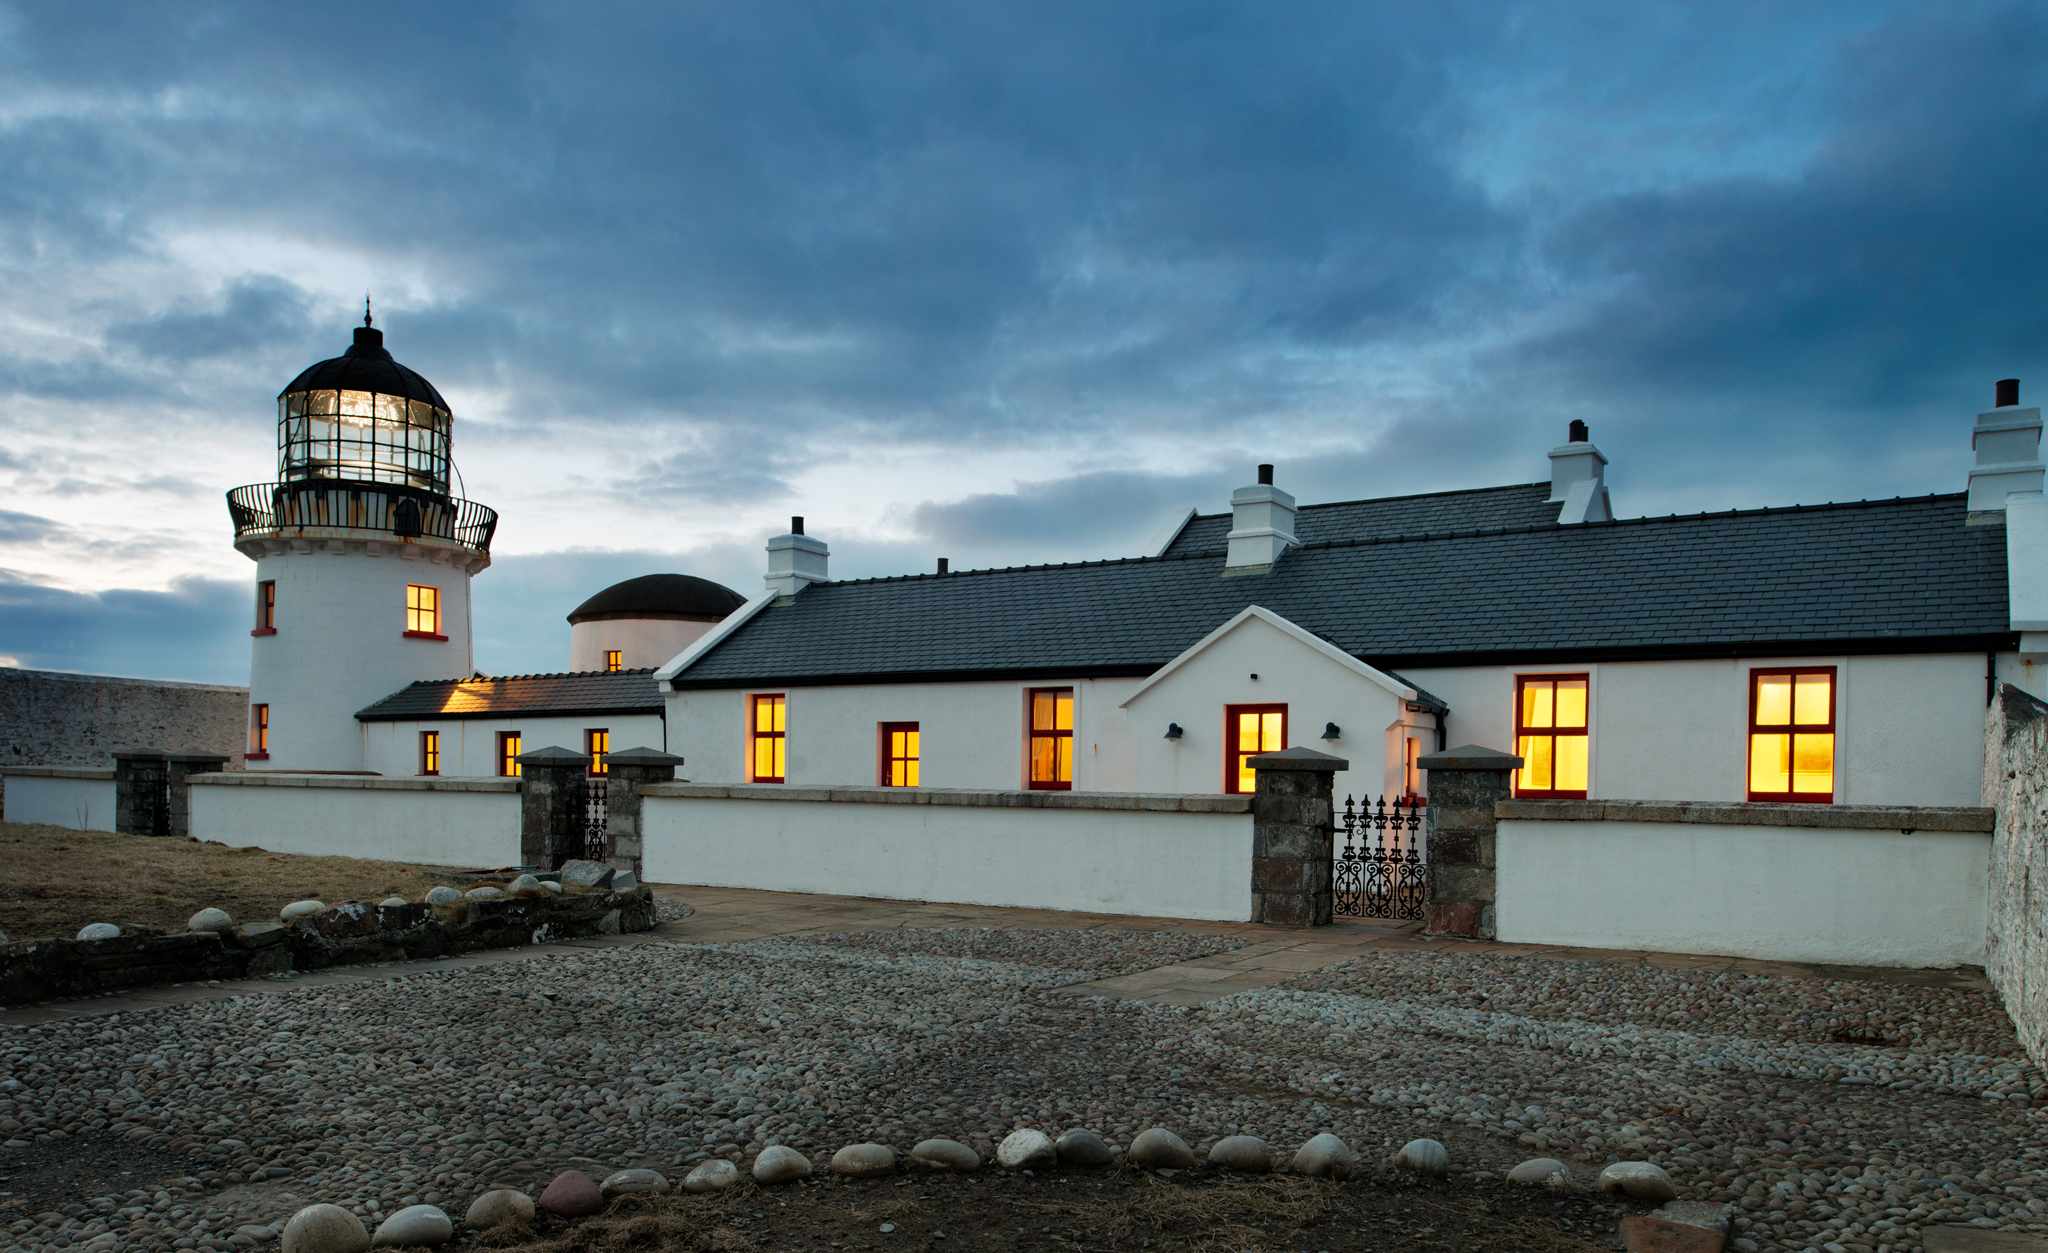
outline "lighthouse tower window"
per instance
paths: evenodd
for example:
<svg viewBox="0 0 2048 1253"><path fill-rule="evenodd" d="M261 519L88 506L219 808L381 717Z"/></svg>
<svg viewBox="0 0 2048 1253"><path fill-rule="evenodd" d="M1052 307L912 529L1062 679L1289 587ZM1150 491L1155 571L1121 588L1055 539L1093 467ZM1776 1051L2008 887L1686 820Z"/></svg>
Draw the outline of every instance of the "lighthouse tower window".
<svg viewBox="0 0 2048 1253"><path fill-rule="evenodd" d="M446 637L440 630L439 588L427 585L407 585L407 621L405 636L445 641Z"/></svg>
<svg viewBox="0 0 2048 1253"><path fill-rule="evenodd" d="M604 654L605 662L605 671L610 672L617 672L622 670L622 650L606 650Z"/></svg>
<svg viewBox="0 0 2048 1253"><path fill-rule="evenodd" d="M262 580L257 585L256 622L251 635L275 635L276 580Z"/></svg>

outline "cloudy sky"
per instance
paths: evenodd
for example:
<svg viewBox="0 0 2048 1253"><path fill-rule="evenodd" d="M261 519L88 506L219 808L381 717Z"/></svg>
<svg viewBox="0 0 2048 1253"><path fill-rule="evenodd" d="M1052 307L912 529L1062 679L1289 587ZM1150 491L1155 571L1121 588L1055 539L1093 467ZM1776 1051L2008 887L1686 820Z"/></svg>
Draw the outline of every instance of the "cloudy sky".
<svg viewBox="0 0 2048 1253"><path fill-rule="evenodd" d="M475 5L81 4L0 5L0 657L25 666L246 683L249 563L232 549L222 492L275 476L275 393L308 363L340 353L370 291L393 352L452 400L464 493L501 511L495 565L475 583L479 666L499 674L566 666L568 608L617 578L671 568L758 590L763 539L804 513L843 577L1131 554L1175 510L1217 511L1262 460L1305 502L1537 480L1570 418L1590 422L1623 515L1960 490L1993 379L2018 375L2031 402L2048 386L2048 6L2037 4L1415 4L1031 3Z"/></svg>

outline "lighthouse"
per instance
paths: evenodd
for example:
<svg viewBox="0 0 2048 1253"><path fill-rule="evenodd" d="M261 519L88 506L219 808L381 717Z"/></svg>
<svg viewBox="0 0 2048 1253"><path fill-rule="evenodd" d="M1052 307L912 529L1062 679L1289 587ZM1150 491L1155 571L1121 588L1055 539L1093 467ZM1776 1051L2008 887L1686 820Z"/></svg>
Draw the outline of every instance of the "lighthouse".
<svg viewBox="0 0 2048 1253"><path fill-rule="evenodd" d="M469 579L487 567L497 514L451 493L452 416L449 406L430 381L395 361L367 311L347 352L302 371L278 396L278 480L235 488L227 497L237 549L254 561L248 759L251 770L363 771L364 739L355 712L415 681L466 679L473 674Z"/></svg>

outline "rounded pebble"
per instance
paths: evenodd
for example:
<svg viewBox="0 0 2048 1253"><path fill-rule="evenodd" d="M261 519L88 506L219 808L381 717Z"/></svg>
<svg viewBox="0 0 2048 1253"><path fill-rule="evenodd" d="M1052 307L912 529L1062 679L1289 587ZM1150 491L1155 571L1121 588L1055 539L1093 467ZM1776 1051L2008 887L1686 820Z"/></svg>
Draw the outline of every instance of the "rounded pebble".
<svg viewBox="0 0 2048 1253"><path fill-rule="evenodd" d="M1550 1158L1538 1158L1524 1161L1509 1171L1506 1177L1507 1182L1525 1186L1541 1186L1559 1190L1572 1190L1576 1185L1569 1166L1559 1160Z"/></svg>
<svg viewBox="0 0 2048 1253"><path fill-rule="evenodd" d="M1638 1201L1659 1204L1677 1199L1677 1190L1669 1176L1661 1167L1649 1162L1633 1161L1608 1164L1599 1174L1595 1184L1601 1191L1619 1191Z"/></svg>
<svg viewBox="0 0 2048 1253"><path fill-rule="evenodd" d="M1113 1150L1092 1130L1078 1128L1065 1131L1054 1143L1058 1164L1088 1167L1100 1167L1112 1164L1115 1158Z"/></svg>
<svg viewBox="0 0 2048 1253"><path fill-rule="evenodd" d="M472 901L504 899L508 896L502 889L492 885L484 885L469 890L463 894L464 898Z"/></svg>
<svg viewBox="0 0 2048 1253"><path fill-rule="evenodd" d="M1444 1145L1433 1139L1422 1138L1409 1141L1393 1156L1392 1165L1398 1169L1406 1169L1425 1176L1441 1178L1448 1175L1450 1167L1448 1152Z"/></svg>
<svg viewBox="0 0 2048 1253"><path fill-rule="evenodd" d="M1054 1142L1042 1132L1034 1129L1023 1128L1010 1132L997 1147L996 1158L999 1165L1009 1169L1022 1169L1056 1164L1057 1158Z"/></svg>
<svg viewBox="0 0 2048 1253"><path fill-rule="evenodd" d="M1141 1132L1133 1141L1128 1152L1129 1159L1135 1164L1154 1168L1187 1169L1197 1165L1197 1159L1187 1144L1173 1132L1164 1128L1154 1127Z"/></svg>
<svg viewBox="0 0 2048 1253"><path fill-rule="evenodd" d="M543 1191L537 1202L539 1208L564 1217L585 1216L599 1212L603 1207L603 1198L598 1185L582 1172L571 1170L560 1173Z"/></svg>
<svg viewBox="0 0 2048 1253"><path fill-rule="evenodd" d="M405 898L398 896L392 896L380 902L380 907L389 908L404 907L410 904Z"/></svg>
<svg viewBox="0 0 2048 1253"><path fill-rule="evenodd" d="M786 1146L771 1146L761 1152L753 1163L752 1174L758 1183L773 1184L791 1181L809 1176L812 1172L812 1162L795 1150Z"/></svg>
<svg viewBox="0 0 2048 1253"><path fill-rule="evenodd" d="M835 1153L831 1161L831 1167L834 1173L856 1177L875 1177L894 1173L896 1166L896 1153L891 1147L868 1142L844 1146Z"/></svg>
<svg viewBox="0 0 2048 1253"><path fill-rule="evenodd" d="M225 911L214 907L210 907L199 910L188 921L188 930L194 932L218 932L230 929L234 925L232 917Z"/></svg>
<svg viewBox="0 0 2048 1253"><path fill-rule="evenodd" d="M77 941L94 941L118 938L121 933L118 925L102 922L87 925L79 930L76 936Z"/></svg>
<svg viewBox="0 0 2048 1253"><path fill-rule="evenodd" d="M671 1191L671 1184L667 1177L655 1170L646 1168L633 1168L616 1172L604 1179L599 1186L601 1196L607 1199L620 1195L643 1194L665 1194Z"/></svg>
<svg viewBox="0 0 2048 1253"><path fill-rule="evenodd" d="M534 1219L536 1211L534 1201L524 1193L514 1189L500 1188L485 1192L473 1201L465 1215L464 1225L470 1229L485 1230L511 1222L528 1223Z"/></svg>
<svg viewBox="0 0 2048 1253"><path fill-rule="evenodd" d="M1255 1136L1241 1134L1223 1138L1212 1145L1206 1156L1207 1163L1247 1174L1265 1174L1270 1172L1273 1164L1271 1151L1263 1140Z"/></svg>
<svg viewBox="0 0 2048 1253"><path fill-rule="evenodd" d="M540 880L530 872L520 875L509 883L504 890L509 894L517 894L523 891L538 890L540 886Z"/></svg>
<svg viewBox="0 0 2048 1253"><path fill-rule="evenodd" d="M420 1247L447 1243L453 1236L453 1224L443 1210L431 1204L418 1204L403 1208L384 1220L378 1227L371 1241L372 1247Z"/></svg>
<svg viewBox="0 0 2048 1253"><path fill-rule="evenodd" d="M281 1253L362 1253L370 1247L370 1236L362 1221L353 1214L337 1205L323 1203L301 1208L286 1224L281 1237Z"/></svg>
<svg viewBox="0 0 2048 1253"><path fill-rule="evenodd" d="M951 1139L934 1138L921 1141L912 1148L909 1155L913 1161L928 1167L962 1173L973 1173L981 1164L981 1156L967 1145Z"/></svg>
<svg viewBox="0 0 2048 1253"><path fill-rule="evenodd" d="M730 1161L720 1158L712 1158L701 1163L686 1176L682 1185L684 1192L699 1194L721 1191L734 1185L740 1177L737 1167Z"/></svg>
<svg viewBox="0 0 2048 1253"><path fill-rule="evenodd" d="M1332 1133L1324 1132L1316 1135L1301 1146L1292 1159L1289 1167L1295 1172L1306 1176L1325 1178L1341 1181L1350 1178L1354 1164L1354 1156L1343 1140Z"/></svg>
<svg viewBox="0 0 2048 1253"><path fill-rule="evenodd" d="M441 885L432 888L425 894L424 903L437 906L442 906L457 903L463 899L463 893L452 887Z"/></svg>
<svg viewBox="0 0 2048 1253"><path fill-rule="evenodd" d="M288 923L303 917L308 917L325 909L325 903L314 898L290 903L281 908L279 916L281 921Z"/></svg>

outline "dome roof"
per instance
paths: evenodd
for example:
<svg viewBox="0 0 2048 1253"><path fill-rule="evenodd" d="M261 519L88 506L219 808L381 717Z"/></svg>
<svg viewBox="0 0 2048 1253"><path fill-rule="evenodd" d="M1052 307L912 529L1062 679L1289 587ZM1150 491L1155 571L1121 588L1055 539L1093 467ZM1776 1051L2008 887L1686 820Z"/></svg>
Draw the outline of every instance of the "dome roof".
<svg viewBox="0 0 2048 1253"><path fill-rule="evenodd" d="M355 328L353 345L340 357L320 362L307 368L282 391L279 395L318 390L360 390L425 402L448 412L449 404L427 379L397 362L383 346L383 332L369 325Z"/></svg>
<svg viewBox="0 0 2048 1253"><path fill-rule="evenodd" d="M693 576L672 573L646 575L620 582L595 594L567 616L571 625L587 621L630 618L720 620L745 603L745 598L730 588Z"/></svg>

